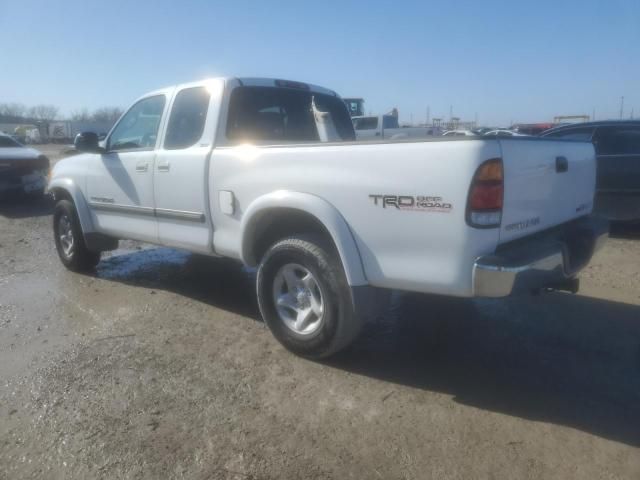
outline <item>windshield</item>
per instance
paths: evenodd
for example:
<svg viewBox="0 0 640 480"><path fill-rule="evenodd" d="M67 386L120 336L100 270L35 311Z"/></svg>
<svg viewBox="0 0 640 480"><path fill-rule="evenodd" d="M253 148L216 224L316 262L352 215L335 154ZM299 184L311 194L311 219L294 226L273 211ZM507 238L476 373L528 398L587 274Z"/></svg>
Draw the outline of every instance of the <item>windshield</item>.
<svg viewBox="0 0 640 480"><path fill-rule="evenodd" d="M0 148L9 148L22 147L22 145L8 136L0 135Z"/></svg>

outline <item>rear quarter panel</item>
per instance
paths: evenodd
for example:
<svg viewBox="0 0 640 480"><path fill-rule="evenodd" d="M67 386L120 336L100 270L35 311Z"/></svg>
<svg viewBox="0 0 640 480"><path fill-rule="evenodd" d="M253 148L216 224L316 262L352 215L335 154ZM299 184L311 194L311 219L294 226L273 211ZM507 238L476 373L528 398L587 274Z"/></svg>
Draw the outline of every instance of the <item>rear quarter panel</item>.
<svg viewBox="0 0 640 480"><path fill-rule="evenodd" d="M477 167L485 160L499 156L499 146L495 140L446 140L399 143L256 147L252 146L223 147L214 149L210 173L210 183L213 189L211 210L214 224L214 248L221 254L237 256L241 242L241 223L243 214L255 199L270 192L281 190L302 192L318 196L333 205L345 219L356 242L369 285L414 291L464 296L471 296L472 266L477 257L494 251L498 240L498 229L479 230L468 227L465 221L466 202L471 179ZM236 207L233 214L223 214L217 202L219 190L233 191ZM428 197L420 208L418 197ZM399 196L403 197L402 204L397 206ZM384 196L392 197L385 203Z"/></svg>

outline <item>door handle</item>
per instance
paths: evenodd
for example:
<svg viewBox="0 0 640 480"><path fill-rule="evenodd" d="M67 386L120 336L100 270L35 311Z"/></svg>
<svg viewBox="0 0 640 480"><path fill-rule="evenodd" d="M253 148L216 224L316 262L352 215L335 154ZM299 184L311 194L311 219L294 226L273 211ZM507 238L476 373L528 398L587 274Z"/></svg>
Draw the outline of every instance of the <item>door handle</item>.
<svg viewBox="0 0 640 480"><path fill-rule="evenodd" d="M148 170L148 163L144 162L141 162L136 164L136 171L139 172L147 172Z"/></svg>
<svg viewBox="0 0 640 480"><path fill-rule="evenodd" d="M166 172L170 171L170 163L167 161L159 163L158 162L157 169L158 171L162 171Z"/></svg>
<svg viewBox="0 0 640 480"><path fill-rule="evenodd" d="M558 156L557 158L556 156L556 171L559 173L563 173L568 171L568 161L566 157L562 156Z"/></svg>

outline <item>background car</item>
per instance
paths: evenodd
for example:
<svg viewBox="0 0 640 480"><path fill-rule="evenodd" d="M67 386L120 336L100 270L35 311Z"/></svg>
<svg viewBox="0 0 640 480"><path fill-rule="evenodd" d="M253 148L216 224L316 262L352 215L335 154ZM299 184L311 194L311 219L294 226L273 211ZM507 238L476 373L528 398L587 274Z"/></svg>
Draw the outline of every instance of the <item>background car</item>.
<svg viewBox="0 0 640 480"><path fill-rule="evenodd" d="M533 123L529 124L515 124L511 126L511 130L521 134L530 135L539 135L545 131L558 125L551 123Z"/></svg>
<svg viewBox="0 0 640 480"><path fill-rule="evenodd" d="M640 221L640 121L628 120L630 121L599 121L567 125L546 131L540 136L593 142L596 150L598 166L595 211L613 221Z"/></svg>
<svg viewBox="0 0 640 480"><path fill-rule="evenodd" d="M477 134L469 130L451 130L444 132L442 136L477 136Z"/></svg>
<svg viewBox="0 0 640 480"><path fill-rule="evenodd" d="M492 130L485 133L483 134L486 136L507 136L511 137L518 136L522 137L523 136L528 136L528 135L515 132L511 130L505 129L495 129L497 130Z"/></svg>
<svg viewBox="0 0 640 480"><path fill-rule="evenodd" d="M18 142L8 135L0 134L0 196L5 197L12 194L26 194L32 196L40 196L44 193L46 185L46 179L49 169L49 159L36 149L26 147Z"/></svg>

